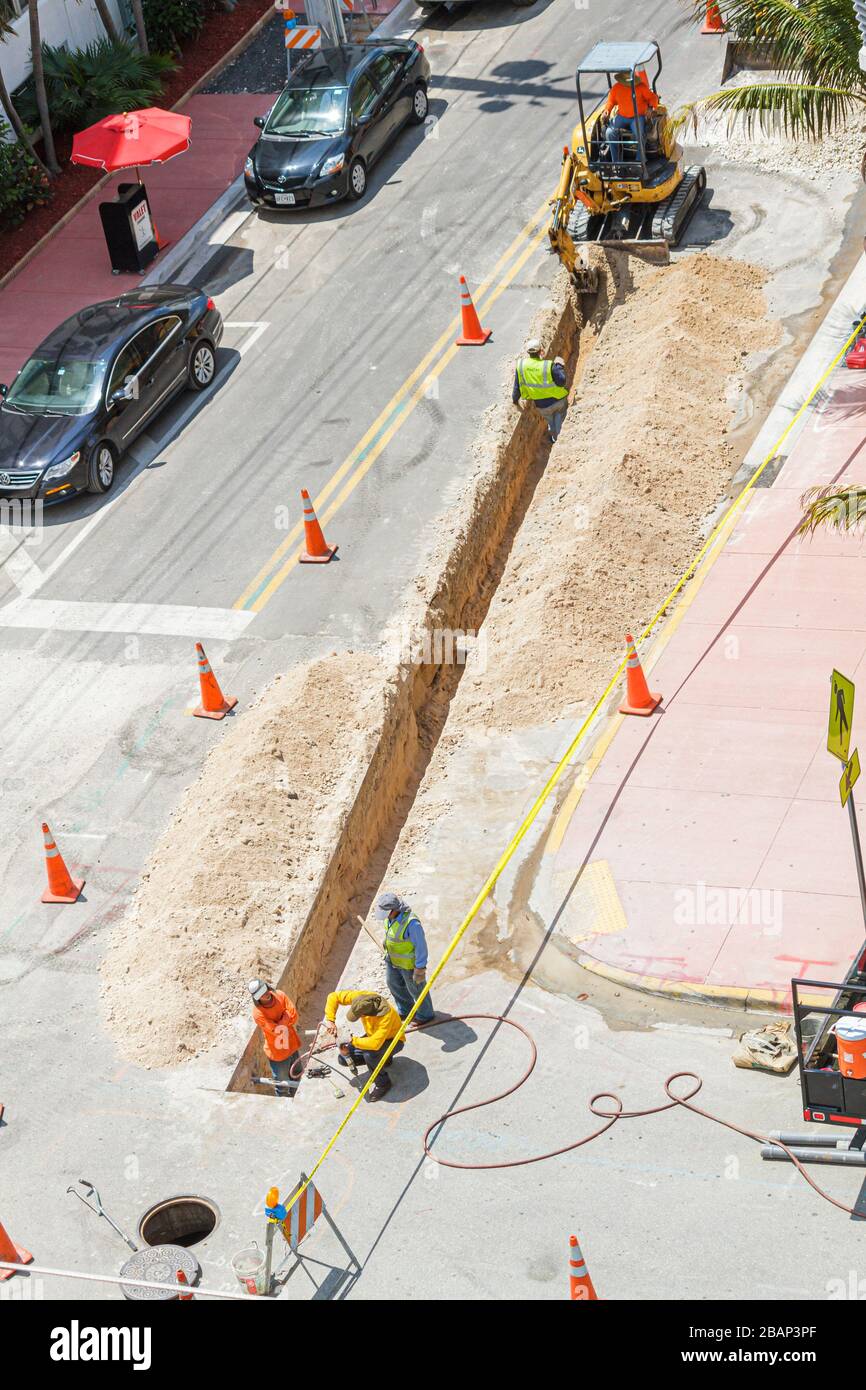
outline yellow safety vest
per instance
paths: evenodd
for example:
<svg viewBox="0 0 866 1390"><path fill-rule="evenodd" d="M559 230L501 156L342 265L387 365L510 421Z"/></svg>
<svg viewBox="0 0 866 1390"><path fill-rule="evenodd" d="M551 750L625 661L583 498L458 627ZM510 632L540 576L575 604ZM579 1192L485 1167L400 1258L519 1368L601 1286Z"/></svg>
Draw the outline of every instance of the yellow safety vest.
<svg viewBox="0 0 866 1390"><path fill-rule="evenodd" d="M554 381L552 373L553 363L549 360L532 357L518 359L516 368L520 394L521 398L534 400L548 398L563 398L567 396L567 388L560 386Z"/></svg>

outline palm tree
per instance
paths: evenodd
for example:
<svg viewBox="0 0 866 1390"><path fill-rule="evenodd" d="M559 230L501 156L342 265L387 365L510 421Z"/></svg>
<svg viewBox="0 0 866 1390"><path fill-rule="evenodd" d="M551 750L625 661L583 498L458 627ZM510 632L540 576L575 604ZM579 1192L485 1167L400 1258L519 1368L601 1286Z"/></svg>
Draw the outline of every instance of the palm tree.
<svg viewBox="0 0 866 1390"><path fill-rule="evenodd" d="M31 55L35 93L42 132L45 155L45 164L50 175L55 176L60 173L60 167L57 160L48 106L43 68L42 45L38 9L38 0L29 0L28 9L31 44Z"/></svg>
<svg viewBox="0 0 866 1390"><path fill-rule="evenodd" d="M718 6L728 31L769 46L779 79L771 82L747 82L724 88L683 107L676 118L679 124L689 120L696 126L702 114L726 112L732 122L740 122L749 134L757 123L762 129L779 128L790 137L819 139L835 130L850 114L866 107L866 75L859 68L858 55L862 41L851 0L719 0ZM684 0L696 19L704 19L706 0Z"/></svg>
<svg viewBox="0 0 866 1390"><path fill-rule="evenodd" d="M149 54L149 45L143 9L143 0L131 0L137 35L139 49L145 55Z"/></svg>
<svg viewBox="0 0 866 1390"><path fill-rule="evenodd" d="M119 42L119 35L110 12L107 5L106 0L94 0L96 8L108 38L114 43Z"/></svg>
<svg viewBox="0 0 866 1390"><path fill-rule="evenodd" d="M26 148L30 156L46 175L50 172L36 152L30 136L19 116L8 89L2 70L0 65L0 105L9 124L19 142ZM0 0L0 45L12 31L11 22L14 13L4 0Z"/></svg>

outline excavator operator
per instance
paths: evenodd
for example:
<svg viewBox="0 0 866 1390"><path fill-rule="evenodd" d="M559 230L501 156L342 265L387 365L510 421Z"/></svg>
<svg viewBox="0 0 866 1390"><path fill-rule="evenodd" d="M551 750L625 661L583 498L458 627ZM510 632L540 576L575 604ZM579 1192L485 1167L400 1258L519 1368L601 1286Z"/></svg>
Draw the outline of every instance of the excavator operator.
<svg viewBox="0 0 866 1390"><path fill-rule="evenodd" d="M606 101L605 110L608 115L617 112L607 129L607 137L612 160L616 163L639 158L638 125L642 140L646 137L646 116L659 105L659 96L652 90L645 70L636 70L634 76L634 98L632 93L631 74L625 71L617 72ZM632 138L626 140L617 136L617 132L628 129Z"/></svg>

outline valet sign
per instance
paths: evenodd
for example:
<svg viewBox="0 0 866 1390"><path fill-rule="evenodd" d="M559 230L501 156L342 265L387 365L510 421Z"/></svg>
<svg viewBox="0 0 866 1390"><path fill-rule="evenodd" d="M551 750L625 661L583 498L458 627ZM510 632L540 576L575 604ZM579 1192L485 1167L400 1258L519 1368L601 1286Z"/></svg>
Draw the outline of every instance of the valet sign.
<svg viewBox="0 0 866 1390"><path fill-rule="evenodd" d="M147 201L143 198L133 208L131 212L131 220L133 232L137 248L142 250L156 239L154 233L153 226Z"/></svg>

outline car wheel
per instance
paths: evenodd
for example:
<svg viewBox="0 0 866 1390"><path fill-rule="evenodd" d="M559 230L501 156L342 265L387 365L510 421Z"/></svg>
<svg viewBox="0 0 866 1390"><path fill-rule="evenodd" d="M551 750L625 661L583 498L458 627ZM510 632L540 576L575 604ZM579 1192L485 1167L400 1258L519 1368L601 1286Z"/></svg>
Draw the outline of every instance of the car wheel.
<svg viewBox="0 0 866 1390"><path fill-rule="evenodd" d="M423 84L419 83L414 90L411 120L413 124L423 124L428 116L428 105L429 107L427 89Z"/></svg>
<svg viewBox="0 0 866 1390"><path fill-rule="evenodd" d="M116 463L115 452L111 445L104 441L96 446L90 458L86 488L89 493L102 494L108 492L114 483Z"/></svg>
<svg viewBox="0 0 866 1390"><path fill-rule="evenodd" d="M367 183L367 175L365 166L362 160L357 157L352 162L348 171L347 186L349 199L360 200L366 191Z"/></svg>
<svg viewBox="0 0 866 1390"><path fill-rule="evenodd" d="M190 353L188 375L189 386L194 390L200 391L205 389L212 383L216 370L215 351L213 345L207 340L203 339L195 342Z"/></svg>

